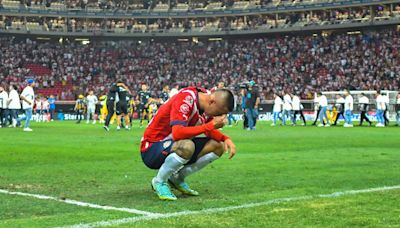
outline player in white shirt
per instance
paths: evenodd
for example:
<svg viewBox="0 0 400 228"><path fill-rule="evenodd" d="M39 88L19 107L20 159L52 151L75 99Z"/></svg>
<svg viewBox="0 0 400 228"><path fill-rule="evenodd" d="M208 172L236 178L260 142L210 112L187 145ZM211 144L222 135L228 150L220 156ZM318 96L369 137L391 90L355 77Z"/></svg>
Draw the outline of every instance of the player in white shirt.
<svg viewBox="0 0 400 228"><path fill-rule="evenodd" d="M364 120L366 120L369 124L370 127L372 125L372 123L369 119L366 114L368 113L369 104L369 100L367 96L363 93L361 93L361 95L359 99L359 105L361 113L359 126L362 126Z"/></svg>
<svg viewBox="0 0 400 228"><path fill-rule="evenodd" d="M33 79L30 79L26 80L27 85L22 92L20 96L20 98L22 101L22 107L25 113L25 116L17 120L19 126L21 120L25 120L24 131L28 131L26 132L32 131L32 129L28 127L30 126L30 121L32 117L32 111L35 99L35 95L34 92L33 87L35 83Z"/></svg>
<svg viewBox="0 0 400 228"><path fill-rule="evenodd" d="M324 125L324 118L326 121L325 127L330 127L330 124L329 119L327 115L328 102L327 97L320 92L318 94L318 101L320 109L319 116L320 123L319 123L318 127L323 127Z"/></svg>
<svg viewBox="0 0 400 228"><path fill-rule="evenodd" d="M12 120L12 126L15 127L16 127L18 115L18 110L22 109L21 108L21 103L19 95L17 91L17 86L15 85L10 85L9 88L9 92L8 107Z"/></svg>
<svg viewBox="0 0 400 228"><path fill-rule="evenodd" d="M283 103L284 101L283 107L283 111L282 115L283 121L283 125L286 125L286 118L292 119L291 120L293 125L294 125L292 109L292 100L290 94L286 92L283 98Z"/></svg>
<svg viewBox="0 0 400 228"><path fill-rule="evenodd" d="M0 85L0 128L8 121L6 121L7 107L8 94L4 89L4 87Z"/></svg>
<svg viewBox="0 0 400 228"><path fill-rule="evenodd" d="M345 115L345 122L344 127L353 127L352 118L352 113L354 105L353 97L351 95L349 91L350 90L345 89L344 91L345 97L345 105L344 109Z"/></svg>
<svg viewBox="0 0 400 228"><path fill-rule="evenodd" d="M42 108L43 118L44 116L43 121L48 122L49 122L50 118L50 105L47 98L45 97L43 97L42 100Z"/></svg>
<svg viewBox="0 0 400 228"><path fill-rule="evenodd" d="M177 84L170 90L169 94L169 98L173 98L171 97L173 96L179 92L179 85Z"/></svg>
<svg viewBox="0 0 400 228"><path fill-rule="evenodd" d="M385 127L386 126L390 125L389 124L389 120L387 116L387 114L390 104L390 102L388 94L384 95L382 95L384 99L386 106L386 107L383 114L384 120Z"/></svg>
<svg viewBox="0 0 400 228"><path fill-rule="evenodd" d="M37 121L40 122L43 120L43 112L42 101L41 97L37 97L35 101L35 112L37 116Z"/></svg>
<svg viewBox="0 0 400 228"><path fill-rule="evenodd" d="M97 123L96 122L94 115L95 115L96 107L97 102L98 104L98 100L97 96L95 96L93 91L89 91L89 93L87 97L86 96L87 112L87 119L86 123L88 124L92 118L93 120L93 124Z"/></svg>
<svg viewBox="0 0 400 228"><path fill-rule="evenodd" d="M277 119L278 119L280 114L281 114L282 109L283 101L276 92L275 94L274 92L274 98L273 115L273 122L271 126L276 126Z"/></svg>
<svg viewBox="0 0 400 228"><path fill-rule="evenodd" d="M299 96L292 94L292 103L293 111L294 111L293 115L294 121L293 119L294 124L296 124L297 114L300 114L300 117L303 121L303 126L306 126L306 121L302 109L303 111L303 107L300 100Z"/></svg>
<svg viewBox="0 0 400 228"><path fill-rule="evenodd" d="M3 86L0 85L0 128L4 125L5 127L7 120L6 121L7 106L8 94L5 90Z"/></svg>
<svg viewBox="0 0 400 228"><path fill-rule="evenodd" d="M378 122L376 125L376 127L385 127L385 121L383 115L386 108L386 104L384 96L383 96L379 90L378 89L376 96L376 100L377 106L376 111L376 115Z"/></svg>
<svg viewBox="0 0 400 228"><path fill-rule="evenodd" d="M317 122L319 118L320 110L321 112L321 107L319 105L319 95L316 93L314 93L314 109L316 116L315 114L315 119L312 125L316 125Z"/></svg>

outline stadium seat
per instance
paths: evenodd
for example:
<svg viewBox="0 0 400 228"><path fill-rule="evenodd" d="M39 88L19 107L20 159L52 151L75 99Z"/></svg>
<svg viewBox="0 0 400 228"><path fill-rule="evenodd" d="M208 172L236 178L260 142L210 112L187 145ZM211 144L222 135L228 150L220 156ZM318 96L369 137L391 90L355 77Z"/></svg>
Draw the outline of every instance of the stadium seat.
<svg viewBox="0 0 400 228"><path fill-rule="evenodd" d="M178 3L172 10L174 12L185 12L189 10L189 5L187 4L182 3Z"/></svg>
<svg viewBox="0 0 400 228"><path fill-rule="evenodd" d="M245 9L249 6L249 2L247 1L237 1L239 2L234 2L233 6L231 7L234 9Z"/></svg>
<svg viewBox="0 0 400 228"><path fill-rule="evenodd" d="M20 8L21 5L19 1L15 1L5 0L3 2L2 0L3 7L6 9L16 9Z"/></svg>
<svg viewBox="0 0 400 228"><path fill-rule="evenodd" d="M169 8L168 4L162 4L160 3L156 5L153 9L154 12L166 12L170 9Z"/></svg>

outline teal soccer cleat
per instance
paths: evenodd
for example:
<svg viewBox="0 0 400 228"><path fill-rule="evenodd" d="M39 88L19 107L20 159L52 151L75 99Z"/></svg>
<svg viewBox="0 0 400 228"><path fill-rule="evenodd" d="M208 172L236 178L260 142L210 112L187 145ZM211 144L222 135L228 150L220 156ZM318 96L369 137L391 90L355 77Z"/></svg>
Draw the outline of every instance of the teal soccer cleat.
<svg viewBox="0 0 400 228"><path fill-rule="evenodd" d="M171 191L167 183L163 182L157 182L155 178L153 178L151 184L153 189L158 196L160 200L170 201L174 201L178 199L177 198Z"/></svg>

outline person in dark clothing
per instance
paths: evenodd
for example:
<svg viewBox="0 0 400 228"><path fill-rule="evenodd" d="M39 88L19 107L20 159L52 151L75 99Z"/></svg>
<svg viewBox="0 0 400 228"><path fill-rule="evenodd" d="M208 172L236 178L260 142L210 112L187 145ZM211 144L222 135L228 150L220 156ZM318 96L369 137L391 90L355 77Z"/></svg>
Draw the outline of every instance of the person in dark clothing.
<svg viewBox="0 0 400 228"><path fill-rule="evenodd" d="M148 88L146 84L143 84L141 87L141 91L139 91L139 95L138 93L139 99L138 111L140 122L140 128L142 128L144 119L146 118L148 123L149 121L149 101L151 97L151 93L148 90Z"/></svg>
<svg viewBox="0 0 400 228"><path fill-rule="evenodd" d="M316 112L317 111L315 119L312 125L315 126L319 118L319 113L320 115L321 108L318 101L318 97L316 93L315 92L314 105L315 106L317 106Z"/></svg>
<svg viewBox="0 0 400 228"><path fill-rule="evenodd" d="M122 87L126 89L127 90L129 90L127 86L124 83L120 82L115 82L117 83L112 83L109 91L107 95L107 102L106 104L108 113L105 121L105 125L102 127L107 131L109 131L109 127L110 121L115 112L116 107L116 101L119 89L119 87Z"/></svg>
<svg viewBox="0 0 400 228"><path fill-rule="evenodd" d="M364 120L368 122L370 127L372 124L372 123L366 115L368 111L369 105L369 100L367 96L366 97L364 93L361 93L361 97L359 99L359 106L361 113L359 126L361 126L362 125Z"/></svg>
<svg viewBox="0 0 400 228"><path fill-rule="evenodd" d="M129 94L130 96L130 91L126 88L122 86L118 86L118 100L116 104L117 124L117 130L118 130L123 127L124 127L121 122L121 118L124 117L124 122L126 130L130 130L130 119L128 113L128 108L130 99Z"/></svg>
<svg viewBox="0 0 400 228"><path fill-rule="evenodd" d="M336 102L335 106L337 111L337 113L334 124L333 125L337 126L337 122L340 116L343 116L341 117L345 118L344 115L345 100L342 96L338 95L336 95Z"/></svg>
<svg viewBox="0 0 400 228"><path fill-rule="evenodd" d="M258 106L260 102L260 97L258 92L254 87L255 83L254 81L250 81L248 85L248 86L245 97L246 97L245 103L247 122L248 120L248 125L247 130L255 130L256 120L258 116Z"/></svg>

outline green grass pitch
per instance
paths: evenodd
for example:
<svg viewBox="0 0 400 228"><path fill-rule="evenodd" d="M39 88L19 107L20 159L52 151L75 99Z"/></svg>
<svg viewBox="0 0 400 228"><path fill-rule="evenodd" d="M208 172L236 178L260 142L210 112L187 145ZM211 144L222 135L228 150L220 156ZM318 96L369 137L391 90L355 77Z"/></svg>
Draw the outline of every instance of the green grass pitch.
<svg viewBox="0 0 400 228"><path fill-rule="evenodd" d="M24 132L20 129L0 128L0 190L37 194L121 208L131 208L156 213L168 213L227 207L260 202L281 198L327 194L335 192L400 185L400 127L381 128L357 127L352 128L334 127L329 128L305 127L270 127L268 122L260 122L256 131L243 131L240 126L223 128L223 132L229 135L237 145L238 153L234 159L229 160L226 155L187 180L193 189L198 190L201 195L197 197L183 197L177 192L178 202L161 202L150 189L150 181L156 172L145 167L140 158L139 145L143 130L137 127L137 121L131 131L116 131L113 125L110 132L105 132L101 125L68 122L32 123L33 132ZM113 226L132 227L180 226L195 227L354 227L400 227L400 189L388 191L370 192L331 198L317 198L284 202L221 212L203 213L156 219L133 221ZM0 227L57 227L139 217L143 216L124 212L82 207L49 200L0 193Z"/></svg>

